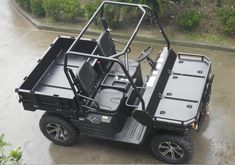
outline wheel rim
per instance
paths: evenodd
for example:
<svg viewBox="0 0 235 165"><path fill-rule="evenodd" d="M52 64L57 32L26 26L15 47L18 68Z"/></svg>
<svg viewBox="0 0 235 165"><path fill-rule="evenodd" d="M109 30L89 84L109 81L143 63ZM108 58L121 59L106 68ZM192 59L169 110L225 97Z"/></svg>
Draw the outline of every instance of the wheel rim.
<svg viewBox="0 0 235 165"><path fill-rule="evenodd" d="M58 141L66 141L68 138L68 132L63 127L58 124L52 123L50 123L46 125L46 130L49 136L54 139Z"/></svg>
<svg viewBox="0 0 235 165"><path fill-rule="evenodd" d="M176 143L170 142L164 142L160 143L158 147L159 151L161 154L163 156L169 159L175 160L179 160L183 158L184 154L184 152L182 148L178 145Z"/></svg>

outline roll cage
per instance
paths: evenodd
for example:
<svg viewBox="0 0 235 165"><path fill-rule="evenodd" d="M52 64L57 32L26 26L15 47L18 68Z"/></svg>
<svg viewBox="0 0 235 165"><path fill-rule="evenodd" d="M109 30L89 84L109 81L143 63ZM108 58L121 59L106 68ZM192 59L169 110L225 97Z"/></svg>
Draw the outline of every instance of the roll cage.
<svg viewBox="0 0 235 165"><path fill-rule="evenodd" d="M130 50L130 46L137 34L143 21L148 11L151 15L151 17L159 28L161 33L163 36L166 42L168 50L170 50L170 43L163 29L159 23L157 19L157 16L152 11L149 6L145 5L129 3L119 2L107 1L103 1L96 11L85 26L81 31L80 33L73 43L67 51L65 55L64 64L64 71L67 78L71 87L75 97L79 97L76 91L75 84L73 81L73 77L75 76L72 72L68 67L68 59L70 55L81 56L96 59L106 61L110 61L116 63L118 63L122 69L127 79L129 80L130 84L136 93L140 100L142 106L142 110L145 111L145 103L141 95L131 77L128 72L128 51ZM103 15L103 10L106 5L114 5L132 7L137 7L141 12L142 13L137 25L136 26L132 34L129 39L125 44L125 46L123 50L112 55L108 57L102 56L97 55L92 53L90 54L76 51L72 51L75 46L77 42L78 43L87 31L89 27L90 27L92 23L98 15L100 12L100 16L102 19ZM117 58L121 56L124 56L125 65ZM108 25L104 23L106 22L102 22L104 27ZM89 99L89 100L94 101L94 100ZM108 30L110 29L106 29L104 30Z"/></svg>

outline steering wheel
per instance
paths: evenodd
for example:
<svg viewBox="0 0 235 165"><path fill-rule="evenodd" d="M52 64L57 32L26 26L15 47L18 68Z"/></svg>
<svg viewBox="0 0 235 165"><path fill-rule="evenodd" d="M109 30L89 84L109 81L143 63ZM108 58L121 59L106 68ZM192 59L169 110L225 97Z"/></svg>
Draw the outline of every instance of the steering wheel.
<svg viewBox="0 0 235 165"><path fill-rule="evenodd" d="M149 60L151 60L149 56L152 51L153 48L150 46L149 47L142 51L137 59L137 62L140 62L147 58Z"/></svg>

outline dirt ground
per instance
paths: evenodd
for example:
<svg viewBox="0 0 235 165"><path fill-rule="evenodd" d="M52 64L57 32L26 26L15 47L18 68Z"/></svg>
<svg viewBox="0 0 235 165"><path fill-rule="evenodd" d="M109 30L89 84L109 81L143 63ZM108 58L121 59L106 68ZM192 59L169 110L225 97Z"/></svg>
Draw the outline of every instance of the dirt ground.
<svg viewBox="0 0 235 165"><path fill-rule="evenodd" d="M36 63L56 36L66 34L47 31L41 31L36 29L27 22L11 5L10 0L2 0L0 3L0 36L1 34L0 46L0 134L4 133L8 142L22 147L23 153L23 163L32 164L65 164L74 163L119 163L152 164L161 163L152 155L147 146L138 146L107 141L84 137L80 137L77 144L71 147L63 147L54 145L41 134L38 124L40 118L43 112L32 112L24 111L21 104L19 104L14 89L20 84L22 80ZM235 81L235 53L229 53L203 49L178 47L173 45L176 52L188 52L206 54L211 58L215 75L210 106L210 118L199 133L194 133L193 140L195 144L195 149L194 158L188 163L197 164L231 164L235 163L235 139L234 141L235 130L233 126L235 115L234 106L235 108L235 86L233 85ZM132 51L135 56L150 43L142 43L138 42L133 45ZM156 50L160 49L160 45L152 44ZM148 68L143 64L143 72L146 73Z"/></svg>

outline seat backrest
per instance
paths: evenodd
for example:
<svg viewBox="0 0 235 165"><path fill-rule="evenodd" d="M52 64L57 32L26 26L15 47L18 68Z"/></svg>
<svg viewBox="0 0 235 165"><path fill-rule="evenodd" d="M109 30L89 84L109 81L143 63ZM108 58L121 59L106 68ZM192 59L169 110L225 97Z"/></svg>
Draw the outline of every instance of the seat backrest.
<svg viewBox="0 0 235 165"><path fill-rule="evenodd" d="M95 86L98 76L97 74L89 62L85 61L84 61L81 66L80 66L78 71L76 75L76 78L80 88L81 88L82 92L82 94L88 96L88 97L92 95L94 91Z"/></svg>
<svg viewBox="0 0 235 165"><path fill-rule="evenodd" d="M103 56L108 57L112 55L116 54L115 46L113 41L108 31L104 31L99 37L97 41L98 48L100 51L102 55Z"/></svg>

